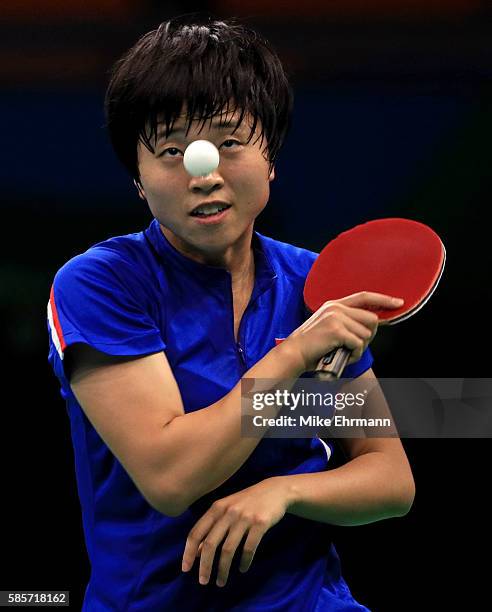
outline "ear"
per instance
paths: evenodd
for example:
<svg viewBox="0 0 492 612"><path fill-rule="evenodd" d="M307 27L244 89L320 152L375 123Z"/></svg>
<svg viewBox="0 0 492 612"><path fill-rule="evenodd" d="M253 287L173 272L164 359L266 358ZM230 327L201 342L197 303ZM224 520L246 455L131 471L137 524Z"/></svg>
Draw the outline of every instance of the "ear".
<svg viewBox="0 0 492 612"><path fill-rule="evenodd" d="M274 180L275 178L275 167L273 167L270 173L268 178L270 182Z"/></svg>
<svg viewBox="0 0 492 612"><path fill-rule="evenodd" d="M142 186L134 179L134 184L137 189L140 200L141 199L145 201L146 199L145 192Z"/></svg>

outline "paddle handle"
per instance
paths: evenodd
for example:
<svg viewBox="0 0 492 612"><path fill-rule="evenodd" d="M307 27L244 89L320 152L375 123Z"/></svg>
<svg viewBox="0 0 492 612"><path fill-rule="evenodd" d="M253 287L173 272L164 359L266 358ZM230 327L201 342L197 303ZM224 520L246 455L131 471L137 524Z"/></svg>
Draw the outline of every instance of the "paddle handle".
<svg viewBox="0 0 492 612"><path fill-rule="evenodd" d="M340 378L349 359L351 354L350 350L344 347L340 347L328 353L319 361L319 362L313 377L320 380L334 380Z"/></svg>

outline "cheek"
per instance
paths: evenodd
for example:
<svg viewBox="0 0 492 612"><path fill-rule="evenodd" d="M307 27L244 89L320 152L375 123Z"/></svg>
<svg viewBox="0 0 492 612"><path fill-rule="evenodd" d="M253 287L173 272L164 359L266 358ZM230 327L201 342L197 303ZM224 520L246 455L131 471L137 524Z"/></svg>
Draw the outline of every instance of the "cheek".
<svg viewBox="0 0 492 612"><path fill-rule="evenodd" d="M262 210L268 201L270 193L270 182L268 179L267 170L255 168L249 171L243 166L235 178L235 191L244 202L252 209Z"/></svg>
<svg viewBox="0 0 492 612"><path fill-rule="evenodd" d="M168 179L164 180L159 176L155 176L147 175L146 177L141 176L146 196L147 203L152 214L162 222L168 222L173 216L177 199L177 187L173 186L173 181Z"/></svg>
<svg viewBox="0 0 492 612"><path fill-rule="evenodd" d="M154 168L140 175L147 195L150 198L162 200L172 198L182 186L181 185L175 174L169 173L164 174L160 168Z"/></svg>
<svg viewBox="0 0 492 612"><path fill-rule="evenodd" d="M266 205L268 201L270 193L270 184L268 180L264 179L265 180L257 180L252 186L251 194L250 203L255 209L261 211Z"/></svg>

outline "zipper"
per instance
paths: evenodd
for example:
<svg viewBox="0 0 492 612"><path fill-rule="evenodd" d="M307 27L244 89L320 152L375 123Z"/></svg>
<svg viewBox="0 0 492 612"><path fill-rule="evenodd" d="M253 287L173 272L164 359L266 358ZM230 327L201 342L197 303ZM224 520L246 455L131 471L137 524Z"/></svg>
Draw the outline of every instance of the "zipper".
<svg viewBox="0 0 492 612"><path fill-rule="evenodd" d="M241 333L248 311L251 305L251 300L247 305L244 311L239 325L238 332L238 339L236 342L233 334L233 336L236 346L236 348L240 361L244 368L244 372L246 372L248 368L246 357L245 347L241 343L242 334Z"/></svg>
<svg viewBox="0 0 492 612"><path fill-rule="evenodd" d="M247 365L244 351L239 341L237 342L236 343L236 347L240 358L242 362L243 366L247 368ZM238 335L239 337L239 333L238 331Z"/></svg>
<svg viewBox="0 0 492 612"><path fill-rule="evenodd" d="M243 373L247 371L248 367L247 364L245 351L241 343L241 328L243 327L244 321L248 311L252 304L251 297L244 311L239 325L238 332L238 339L236 342L234 332L234 312L233 303L232 286L231 284L229 293L230 301L230 307L232 311L232 330L233 340L235 343L236 351L241 364L244 369Z"/></svg>

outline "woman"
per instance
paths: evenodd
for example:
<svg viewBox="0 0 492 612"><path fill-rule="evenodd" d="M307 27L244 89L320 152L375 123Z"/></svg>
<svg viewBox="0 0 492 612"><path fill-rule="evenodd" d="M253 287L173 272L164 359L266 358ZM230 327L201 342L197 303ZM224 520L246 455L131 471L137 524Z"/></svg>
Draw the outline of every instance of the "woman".
<svg viewBox="0 0 492 612"><path fill-rule="evenodd" d="M349 461L337 469L326 470L331 449L318 438L290 439L241 437L241 378L292 380L314 369L320 357L341 344L353 350L346 376L374 382L368 345L376 333L378 321L371 307L393 308L401 304L391 296L365 292L325 304L308 319L304 310L301 288L317 254L255 233L254 222L267 203L277 155L288 129L292 103L291 91L279 58L258 34L233 22L176 19L145 35L115 66L106 96L107 127L116 153L127 169L155 219L145 231L106 240L66 263L54 278L49 305L50 361L59 380L70 417L85 535L92 569L83 610L301 610L368 610L354 600L342 576L329 525L356 525L407 514L413 500L415 483L399 439L359 438L341 440ZM183 150L196 139L210 140L220 151L220 166L208 176L191 177L183 167Z"/></svg>

